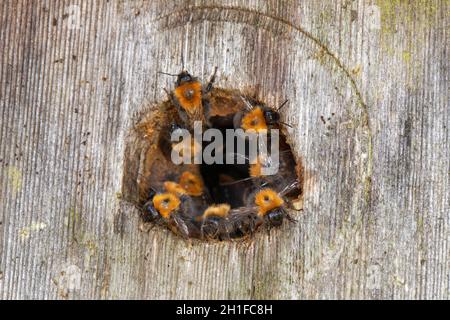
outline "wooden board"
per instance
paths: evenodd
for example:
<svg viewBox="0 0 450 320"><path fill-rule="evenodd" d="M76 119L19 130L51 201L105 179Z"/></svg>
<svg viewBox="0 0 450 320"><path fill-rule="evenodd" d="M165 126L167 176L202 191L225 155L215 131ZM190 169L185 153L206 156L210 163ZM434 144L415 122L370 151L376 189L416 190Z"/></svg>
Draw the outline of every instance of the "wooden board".
<svg viewBox="0 0 450 320"><path fill-rule="evenodd" d="M388 0L292 1L9 1L0 3L0 142L0 298L5 299L172 299L176 298L355 299L449 299L449 291L449 80L449 1L392 1ZM205 80L218 65L218 87L258 90L261 98L273 106L287 98L291 101L282 118L296 127L291 132L295 149L306 169L304 211L296 216L298 224L287 224L269 234L261 233L250 243L188 243L161 228L142 233L136 209L121 200L124 152L128 134L140 114L165 98L164 88L172 88L174 80L156 71L179 72L183 55L187 69Z"/></svg>

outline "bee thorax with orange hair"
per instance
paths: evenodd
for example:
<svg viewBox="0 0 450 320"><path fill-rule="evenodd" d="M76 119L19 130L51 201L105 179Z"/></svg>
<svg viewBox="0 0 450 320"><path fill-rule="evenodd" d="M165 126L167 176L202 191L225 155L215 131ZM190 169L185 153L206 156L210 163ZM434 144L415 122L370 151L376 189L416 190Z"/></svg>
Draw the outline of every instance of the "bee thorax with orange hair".
<svg viewBox="0 0 450 320"><path fill-rule="evenodd" d="M231 208L229 204L220 204L218 205L213 205L209 207L204 211L203 218L205 218L213 216L217 217L221 217L223 218L227 216Z"/></svg>
<svg viewBox="0 0 450 320"><path fill-rule="evenodd" d="M266 130L268 129L264 115L263 111L260 107L256 107L251 111L246 114L242 117L241 124L242 129L246 130L253 130L257 132L261 132Z"/></svg>
<svg viewBox="0 0 450 320"><path fill-rule="evenodd" d="M180 204L181 203L179 198L175 195L171 193L163 193L161 194L156 194L153 198L153 204L155 208L160 214L164 219L168 219L173 212L179 208Z"/></svg>
<svg viewBox="0 0 450 320"><path fill-rule="evenodd" d="M177 87L174 91L174 96L177 100L181 108L183 108L187 113L191 114L202 113L202 84L198 81L193 81L184 83Z"/></svg>
<svg viewBox="0 0 450 320"><path fill-rule="evenodd" d="M263 216L272 210L281 207L284 203L283 199L279 196L277 192L271 189L263 189L256 194L255 199L255 203L258 207L258 215Z"/></svg>
<svg viewBox="0 0 450 320"><path fill-rule="evenodd" d="M203 192L203 183L202 179L198 176L188 171L184 171L180 177L179 183L184 190L186 190L187 194L191 196L201 196Z"/></svg>

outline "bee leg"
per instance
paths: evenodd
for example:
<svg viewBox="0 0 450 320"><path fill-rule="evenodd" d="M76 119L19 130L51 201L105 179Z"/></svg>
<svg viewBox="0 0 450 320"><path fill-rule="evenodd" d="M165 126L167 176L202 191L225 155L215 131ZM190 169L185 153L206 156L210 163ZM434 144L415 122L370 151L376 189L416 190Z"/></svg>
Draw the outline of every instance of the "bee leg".
<svg viewBox="0 0 450 320"><path fill-rule="evenodd" d="M257 221L256 223L255 219L251 218L250 227L250 234L252 237L255 232L258 226L257 225Z"/></svg>
<svg viewBox="0 0 450 320"><path fill-rule="evenodd" d="M165 88L163 88L163 89L166 94L168 98L172 103L172 104L176 104L175 103L173 99L172 94Z"/></svg>
<svg viewBox="0 0 450 320"><path fill-rule="evenodd" d="M244 240L245 242L246 248L247 250L250 249L251 245L252 247L253 241L253 237L249 236Z"/></svg>
<svg viewBox="0 0 450 320"><path fill-rule="evenodd" d="M200 228L201 239L207 240L206 237L207 239L207 234L206 236L204 229L205 223L203 220L201 225Z"/></svg>
<svg viewBox="0 0 450 320"><path fill-rule="evenodd" d="M288 214L286 214L286 218L287 218L289 222L293 223L297 223L297 220L293 218Z"/></svg>
<svg viewBox="0 0 450 320"><path fill-rule="evenodd" d="M178 234L186 240L190 239L189 238L189 231L188 226L177 217L171 221L167 221L168 225L170 225L175 231Z"/></svg>
<svg viewBox="0 0 450 320"><path fill-rule="evenodd" d="M283 208L282 211L284 216L288 221L292 223L296 223L298 221L295 219Z"/></svg>
<svg viewBox="0 0 450 320"><path fill-rule="evenodd" d="M209 81L206 87L205 92L206 93L210 92L212 90L213 84L215 81L217 70L217 68L218 70L217 65L214 70L214 72Z"/></svg>
<svg viewBox="0 0 450 320"><path fill-rule="evenodd" d="M183 232L179 232L179 234L184 240L189 241L189 235Z"/></svg>
<svg viewBox="0 0 450 320"><path fill-rule="evenodd" d="M270 237L270 232L271 228L270 224L266 224L266 232L268 237Z"/></svg>
<svg viewBox="0 0 450 320"><path fill-rule="evenodd" d="M233 229L231 225L229 225L228 221L224 221L224 223L223 228L226 240L231 240L231 235L230 237L231 233L232 235Z"/></svg>
<svg viewBox="0 0 450 320"><path fill-rule="evenodd" d="M229 232L225 222L222 222L221 226L220 224L219 227L219 236L220 240L228 240L230 239L229 234Z"/></svg>
<svg viewBox="0 0 450 320"><path fill-rule="evenodd" d="M288 209L299 212L304 210L302 209L304 208L299 209L295 208L290 201L285 201Z"/></svg>

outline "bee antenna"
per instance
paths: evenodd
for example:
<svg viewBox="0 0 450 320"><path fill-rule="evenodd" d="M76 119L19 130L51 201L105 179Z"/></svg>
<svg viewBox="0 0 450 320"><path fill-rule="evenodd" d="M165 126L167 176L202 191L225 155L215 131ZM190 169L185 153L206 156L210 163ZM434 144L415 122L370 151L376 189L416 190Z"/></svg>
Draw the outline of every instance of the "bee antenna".
<svg viewBox="0 0 450 320"><path fill-rule="evenodd" d="M248 100L241 95L240 97L245 104L247 109L250 110L254 109L253 108L253 107Z"/></svg>
<svg viewBox="0 0 450 320"><path fill-rule="evenodd" d="M157 191L151 186L149 186L149 189L155 193L157 193Z"/></svg>
<svg viewBox="0 0 450 320"><path fill-rule="evenodd" d="M248 178L244 178L239 180L231 181L233 182L220 183L220 186L228 186L236 184L241 182L251 180L256 178L254 177L246 177Z"/></svg>
<svg viewBox="0 0 450 320"><path fill-rule="evenodd" d="M284 122L279 121L279 123L290 128L293 128L292 125L289 124Z"/></svg>
<svg viewBox="0 0 450 320"><path fill-rule="evenodd" d="M286 105L289 100L288 99L286 100L280 105L276 111L278 112L279 111Z"/></svg>
<svg viewBox="0 0 450 320"><path fill-rule="evenodd" d="M171 98L170 92L165 88L163 88L164 91L169 98Z"/></svg>
<svg viewBox="0 0 450 320"><path fill-rule="evenodd" d="M182 69L182 71L185 71L185 67L184 54L185 53L184 50L182 50L181 55Z"/></svg>
<svg viewBox="0 0 450 320"><path fill-rule="evenodd" d="M176 74L172 74L160 71L157 72L157 73L166 75L171 76L179 76Z"/></svg>

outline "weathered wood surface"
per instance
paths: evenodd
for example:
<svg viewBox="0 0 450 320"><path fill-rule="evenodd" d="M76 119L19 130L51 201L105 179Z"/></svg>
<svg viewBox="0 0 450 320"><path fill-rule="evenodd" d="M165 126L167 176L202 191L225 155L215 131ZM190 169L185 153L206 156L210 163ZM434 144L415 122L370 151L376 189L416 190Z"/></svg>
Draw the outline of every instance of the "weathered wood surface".
<svg viewBox="0 0 450 320"><path fill-rule="evenodd" d="M312 1L53 1L1 1L0 64L1 141L0 152L0 234L1 238L0 291L1 298L141 298L279 298L298 299L321 298L449 298L449 84L448 1ZM137 211L120 200L125 139L139 112L166 97L162 88L170 88L173 79L155 74L159 70L178 72L184 54L187 69L205 79L216 64L219 68L218 87L258 87L263 99L274 104L288 97L291 101L283 116L294 126L295 150L302 156L307 172L304 212L297 216L298 222L268 234L260 233L251 244L227 243L186 243L162 228L140 233Z"/></svg>

